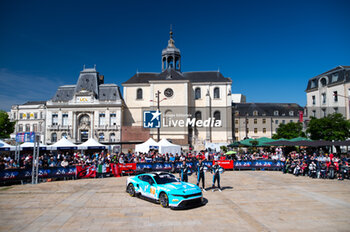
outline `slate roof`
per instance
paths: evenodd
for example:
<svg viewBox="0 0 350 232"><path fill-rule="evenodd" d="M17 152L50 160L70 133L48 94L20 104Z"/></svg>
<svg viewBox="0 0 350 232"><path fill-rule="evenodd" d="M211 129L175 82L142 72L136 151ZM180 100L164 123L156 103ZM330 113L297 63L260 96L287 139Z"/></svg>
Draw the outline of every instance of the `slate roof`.
<svg viewBox="0 0 350 232"><path fill-rule="evenodd" d="M299 105L295 103L233 103L232 106L233 106L233 110L234 112L238 111L239 112L239 116L245 116L248 114L249 116L253 116L254 111L258 111L258 116L277 116L273 113L277 110L279 114L278 116L290 116L288 112L293 111L295 117L298 117L299 113L299 111L303 111L303 108Z"/></svg>
<svg viewBox="0 0 350 232"><path fill-rule="evenodd" d="M113 101L121 99L121 95L120 90L118 85L114 84L106 84L100 83L99 77L99 73L94 69L85 69L81 71L76 85L68 85L60 86L51 100L54 102L67 102L73 99L74 95L82 90L87 91L93 93L95 97L101 101Z"/></svg>
<svg viewBox="0 0 350 232"><path fill-rule="evenodd" d="M173 69L168 69L160 73L137 73L128 80L121 84L130 84L145 83L149 83L149 81L166 80L187 80L191 82L231 82L230 78L227 78L223 76L220 72L216 71L210 71L188 72L180 72Z"/></svg>
<svg viewBox="0 0 350 232"><path fill-rule="evenodd" d="M23 104L24 105L45 105L46 103L46 101L29 101Z"/></svg>
<svg viewBox="0 0 350 232"><path fill-rule="evenodd" d="M309 79L306 90L307 91L315 89L315 90L318 89L319 85L319 80L323 77L327 77L328 79L327 87L329 85L335 85L339 84L348 83L350 82L350 66L339 66L337 67L332 69L316 76L310 79ZM332 80L333 73L334 74L338 74L338 79L335 81Z"/></svg>

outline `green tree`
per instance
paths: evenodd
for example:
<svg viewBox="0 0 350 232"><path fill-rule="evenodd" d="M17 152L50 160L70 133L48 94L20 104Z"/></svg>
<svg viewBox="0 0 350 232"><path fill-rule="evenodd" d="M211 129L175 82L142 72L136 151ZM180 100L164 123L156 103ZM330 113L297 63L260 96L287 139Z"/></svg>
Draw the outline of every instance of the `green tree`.
<svg viewBox="0 0 350 232"><path fill-rule="evenodd" d="M316 140L325 140L330 141L334 140L337 141L341 141L345 140L350 137L350 121L346 120L343 116L344 115L337 113L335 113L319 119L315 118L311 118L306 131L310 136L311 139Z"/></svg>
<svg viewBox="0 0 350 232"><path fill-rule="evenodd" d="M15 132L14 131L15 122L11 122L9 118L7 113L4 111L0 111L0 138L9 138L11 133Z"/></svg>
<svg viewBox="0 0 350 232"><path fill-rule="evenodd" d="M293 122L290 122L286 124L280 124L276 134L274 134L272 138L275 139L281 139L279 138L290 139L300 137L306 137L305 133L301 130L303 129L302 123L298 122L297 123Z"/></svg>

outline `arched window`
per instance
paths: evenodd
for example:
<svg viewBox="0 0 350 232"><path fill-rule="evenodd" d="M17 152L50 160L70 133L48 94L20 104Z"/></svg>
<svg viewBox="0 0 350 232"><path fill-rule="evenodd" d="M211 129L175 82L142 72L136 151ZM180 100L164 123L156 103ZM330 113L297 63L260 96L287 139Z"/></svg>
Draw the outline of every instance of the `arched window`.
<svg viewBox="0 0 350 232"><path fill-rule="evenodd" d="M53 143L57 142L57 134L56 133L52 133L51 136L51 142Z"/></svg>
<svg viewBox="0 0 350 232"><path fill-rule="evenodd" d="M197 120L202 120L202 115L200 111L197 111L195 114L196 121Z"/></svg>
<svg viewBox="0 0 350 232"><path fill-rule="evenodd" d="M99 133L99 141L104 141L104 133Z"/></svg>
<svg viewBox="0 0 350 232"><path fill-rule="evenodd" d="M214 98L216 99L220 98L220 89L217 87L215 87L214 90Z"/></svg>
<svg viewBox="0 0 350 232"><path fill-rule="evenodd" d="M214 117L215 121L220 120L221 120L221 113L219 111L215 111L214 113Z"/></svg>
<svg viewBox="0 0 350 232"><path fill-rule="evenodd" d="M199 87L195 89L195 99L200 99L201 97L201 90Z"/></svg>
<svg viewBox="0 0 350 232"><path fill-rule="evenodd" d="M137 99L143 99L143 92L141 88L137 89Z"/></svg>
<svg viewBox="0 0 350 232"><path fill-rule="evenodd" d="M115 134L116 133L111 133L110 136L110 142L115 142L116 141Z"/></svg>
<svg viewBox="0 0 350 232"><path fill-rule="evenodd" d="M254 111L253 114L254 116L258 116L258 111Z"/></svg>
<svg viewBox="0 0 350 232"><path fill-rule="evenodd" d="M62 133L61 139L62 138L67 138L67 133Z"/></svg>

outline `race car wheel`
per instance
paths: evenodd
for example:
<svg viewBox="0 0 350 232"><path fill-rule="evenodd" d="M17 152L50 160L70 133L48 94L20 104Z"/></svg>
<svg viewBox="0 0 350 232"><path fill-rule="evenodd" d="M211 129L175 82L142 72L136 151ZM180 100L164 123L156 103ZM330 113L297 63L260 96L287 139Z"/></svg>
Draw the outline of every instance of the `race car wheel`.
<svg viewBox="0 0 350 232"><path fill-rule="evenodd" d="M167 208L169 203L168 202L168 197L166 193L162 192L159 197L160 204L163 208Z"/></svg>
<svg viewBox="0 0 350 232"><path fill-rule="evenodd" d="M127 191L131 197L133 197L137 194L135 194L135 190L133 185L134 184L130 183L127 188Z"/></svg>

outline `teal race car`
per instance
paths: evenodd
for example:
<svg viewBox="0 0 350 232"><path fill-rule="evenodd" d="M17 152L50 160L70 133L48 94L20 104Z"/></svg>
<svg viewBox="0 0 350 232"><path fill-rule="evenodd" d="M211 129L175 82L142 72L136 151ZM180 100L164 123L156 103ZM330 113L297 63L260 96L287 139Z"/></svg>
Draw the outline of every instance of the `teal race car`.
<svg viewBox="0 0 350 232"><path fill-rule="evenodd" d="M129 195L133 197L138 196L147 198L154 201L159 202L162 207L180 208L184 208L199 205L201 205L203 201L203 197L201 189L196 185L190 183L184 182L179 181L173 174L166 172L152 172L134 176L127 179L127 185L126 190Z"/></svg>

